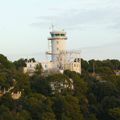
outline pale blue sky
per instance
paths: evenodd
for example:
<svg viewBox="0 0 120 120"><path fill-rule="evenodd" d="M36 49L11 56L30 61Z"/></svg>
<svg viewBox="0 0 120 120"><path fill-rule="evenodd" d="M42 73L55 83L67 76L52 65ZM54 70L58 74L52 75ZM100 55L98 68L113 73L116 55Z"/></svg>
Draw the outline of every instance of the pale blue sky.
<svg viewBox="0 0 120 120"><path fill-rule="evenodd" d="M68 35L68 49L82 49L82 56L86 59L94 58L99 59L112 58L116 58L120 59L120 53L119 55L120 47L120 0L18 0L0 0L0 53L7 55L10 59L17 58L17 59L24 56L26 57L31 56L39 58L41 52L45 52L47 49L47 38L49 34L51 24L54 24L56 29L65 29Z"/></svg>

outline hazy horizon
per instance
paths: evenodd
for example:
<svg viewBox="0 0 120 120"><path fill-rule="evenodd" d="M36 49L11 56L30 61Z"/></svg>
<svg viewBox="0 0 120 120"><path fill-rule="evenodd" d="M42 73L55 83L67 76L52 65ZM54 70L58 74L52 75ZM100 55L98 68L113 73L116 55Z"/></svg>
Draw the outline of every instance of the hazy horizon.
<svg viewBox="0 0 120 120"><path fill-rule="evenodd" d="M81 57L85 59L120 59L120 53L119 55L120 47L120 20L119 22L120 16L120 1L116 0L117 1L111 0L73 0L64 0L58 1L54 0L50 1L44 0L45 1L39 0L27 0L23 1L23 0L19 1L13 0L5 0L0 2L0 16L1 14L0 21L0 53L5 55L11 60L16 60L22 58L34 57L38 60L44 59L43 55L39 55L47 52L48 43L47 39L49 36L50 28L52 24L56 27L54 29L62 30L63 28L67 33L68 38L67 43L67 49L78 49L82 50Z"/></svg>
<svg viewBox="0 0 120 120"><path fill-rule="evenodd" d="M82 58L86 60L94 59L99 60L112 59L116 59L120 60L119 52L120 44L119 44L120 42L116 42L118 43L113 43L115 44L112 43L108 45L107 44L99 46L95 46L91 47L93 46L81 48L78 49L81 51L81 58ZM37 53L34 53L36 52L30 54L26 53L22 54L19 54L7 55L8 58L13 61L16 60L20 59L21 58L29 58L27 59L31 58L35 58L38 62L39 61L49 60L50 56L49 58L45 53L46 52L41 51ZM112 51L114 54L114 56L111 54L110 49L114 50ZM98 53L96 56L96 52ZM107 57L106 55L107 53Z"/></svg>

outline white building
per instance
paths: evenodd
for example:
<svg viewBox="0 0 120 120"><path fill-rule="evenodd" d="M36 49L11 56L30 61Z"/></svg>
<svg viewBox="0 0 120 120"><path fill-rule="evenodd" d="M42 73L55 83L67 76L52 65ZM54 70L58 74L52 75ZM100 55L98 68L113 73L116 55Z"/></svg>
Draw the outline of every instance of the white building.
<svg viewBox="0 0 120 120"><path fill-rule="evenodd" d="M69 79L63 79L65 80L61 79L61 81L57 82L59 81L50 82L51 90L52 90L52 94L60 93L65 90L74 90L73 80L71 79L67 80Z"/></svg>
<svg viewBox="0 0 120 120"><path fill-rule="evenodd" d="M53 31L49 33L52 35L50 36L52 37L48 38L48 40L50 44L48 45L50 45L49 50L47 53L48 54L50 54L52 58L52 62L55 62L59 59L57 58L61 51L66 51L66 39L67 41L66 33L63 31Z"/></svg>
<svg viewBox="0 0 120 120"><path fill-rule="evenodd" d="M37 65L41 63L42 66L44 71L49 70L47 71L54 69L61 71L68 70L74 71L80 73L81 73L81 64L80 53L79 51L75 52L77 51L67 51L66 48L66 43L67 39L66 32L62 31L54 31L50 32L51 37L48 38L49 48L48 52L46 52L46 54L51 56L51 60L46 62L32 62L34 61L28 62L26 63L26 67L24 69L25 74L27 72L31 74L31 75L33 74L35 70Z"/></svg>
<svg viewBox="0 0 120 120"><path fill-rule="evenodd" d="M41 63L37 62L35 62L31 60L32 61L27 61L26 63L26 67L24 67L24 73L29 73L29 74L31 77L34 73L36 69L36 66Z"/></svg>

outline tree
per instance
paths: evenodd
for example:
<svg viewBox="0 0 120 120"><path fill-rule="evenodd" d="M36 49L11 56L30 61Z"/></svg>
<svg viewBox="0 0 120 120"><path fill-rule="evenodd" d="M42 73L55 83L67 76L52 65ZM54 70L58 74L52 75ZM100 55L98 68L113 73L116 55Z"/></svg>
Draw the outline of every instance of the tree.
<svg viewBox="0 0 120 120"><path fill-rule="evenodd" d="M116 88L117 88L120 94L120 76L119 76L115 78L117 79L115 80L114 80Z"/></svg>
<svg viewBox="0 0 120 120"><path fill-rule="evenodd" d="M32 119L29 112L25 110L23 110L21 111L16 113L15 116L15 120L32 120Z"/></svg>
<svg viewBox="0 0 120 120"><path fill-rule="evenodd" d="M113 96L109 96L111 97L105 97L101 102L99 110L100 109L99 113L100 111L99 116L100 118L104 120L105 118L105 120L112 119L110 115L110 114L109 110L117 107L120 107L120 100L117 98Z"/></svg>
<svg viewBox="0 0 120 120"><path fill-rule="evenodd" d="M26 60L22 59L18 59L20 60L14 62L14 64L17 70L19 69L23 69L23 67L26 67Z"/></svg>
<svg viewBox="0 0 120 120"><path fill-rule="evenodd" d="M13 62L11 62L6 58L8 57L3 56L5 55L0 54L0 70L6 68L6 69L10 69L14 67L15 66L11 63Z"/></svg>
<svg viewBox="0 0 120 120"><path fill-rule="evenodd" d="M99 82L95 82L97 83L93 85L95 86L92 86L92 90L94 94L96 97L97 101L101 101L104 97L109 96L115 96L119 93L118 92L115 85L113 83L105 81L101 82L97 81Z"/></svg>
<svg viewBox="0 0 120 120"><path fill-rule="evenodd" d="M67 69L64 73L64 74L73 80L74 90L74 95L77 96L81 97L85 95L87 92L88 88L87 83L79 76L81 75L75 72L72 72L68 70Z"/></svg>
<svg viewBox="0 0 120 120"><path fill-rule="evenodd" d="M98 120L95 115L96 114L91 114L89 115L87 120Z"/></svg>
<svg viewBox="0 0 120 120"><path fill-rule="evenodd" d="M17 72L15 76L16 84L13 86L15 87L14 90L19 91L24 91L25 95L30 93L31 92L31 88L29 78L30 77L26 74L24 74L20 72Z"/></svg>
<svg viewBox="0 0 120 120"><path fill-rule="evenodd" d="M85 71L87 72L89 67L89 63L86 61L82 59L81 58L81 62L82 72L86 72Z"/></svg>
<svg viewBox="0 0 120 120"><path fill-rule="evenodd" d="M15 120L14 117L10 111L9 108L5 107L7 106L1 105L0 108L0 120Z"/></svg>
<svg viewBox="0 0 120 120"><path fill-rule="evenodd" d="M79 105L79 101L76 97L70 96L63 96L65 97L61 96L57 96L54 100L53 109L56 115L57 120L79 120L77 119L81 120L85 120L84 119L81 113Z"/></svg>
<svg viewBox="0 0 120 120"><path fill-rule="evenodd" d="M40 93L46 96L47 96L51 95L52 91L51 90L50 84L49 84L48 80L45 79L45 78L38 75L34 75L36 76L32 76L30 80L31 86L32 91L38 93Z"/></svg>
<svg viewBox="0 0 120 120"><path fill-rule="evenodd" d="M34 93L30 94L27 98L25 98L24 102L25 106L24 104L25 109L29 111L33 120L55 120L55 116L53 112L51 107L52 105L50 100L49 100L44 96L41 94Z"/></svg>
<svg viewBox="0 0 120 120"><path fill-rule="evenodd" d="M109 115L115 120L120 120L120 108L119 107L115 107L117 108L109 109Z"/></svg>
<svg viewBox="0 0 120 120"><path fill-rule="evenodd" d="M55 75L51 75L47 77L46 78L46 79L51 87L52 93L56 94L60 94L65 95L74 93L72 92L73 90L73 82L66 76L62 74L53 74Z"/></svg>
<svg viewBox="0 0 120 120"><path fill-rule="evenodd" d="M36 69L35 74L40 75L42 74L43 70L41 63L40 65L39 63L36 67Z"/></svg>

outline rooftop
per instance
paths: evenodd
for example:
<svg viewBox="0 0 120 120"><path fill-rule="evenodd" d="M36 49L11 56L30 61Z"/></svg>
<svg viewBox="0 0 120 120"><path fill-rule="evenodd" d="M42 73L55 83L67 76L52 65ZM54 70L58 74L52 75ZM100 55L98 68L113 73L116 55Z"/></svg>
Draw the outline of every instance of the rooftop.
<svg viewBox="0 0 120 120"><path fill-rule="evenodd" d="M65 34L67 33L63 30L61 31L51 31L50 34Z"/></svg>

